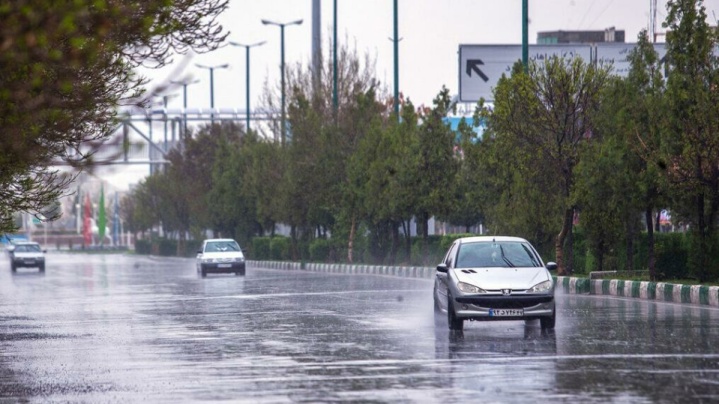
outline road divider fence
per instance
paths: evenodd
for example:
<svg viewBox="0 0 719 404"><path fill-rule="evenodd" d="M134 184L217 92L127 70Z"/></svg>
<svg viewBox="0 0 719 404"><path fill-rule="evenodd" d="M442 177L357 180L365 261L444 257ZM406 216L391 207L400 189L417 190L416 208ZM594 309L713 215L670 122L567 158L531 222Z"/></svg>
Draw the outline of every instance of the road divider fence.
<svg viewBox="0 0 719 404"><path fill-rule="evenodd" d="M637 281L609 279L593 279L576 277L558 276L554 278L557 291L568 294L583 294L602 295L698 305L704 305L719 307L719 287L715 286L674 284L661 282ZM432 267L412 266L380 266L382 265L312 263L279 261L257 261L247 260L248 266L253 266L272 269L291 270L302 270L316 272L344 274L359 274L393 276L407 278L430 279L434 278L436 269Z"/></svg>

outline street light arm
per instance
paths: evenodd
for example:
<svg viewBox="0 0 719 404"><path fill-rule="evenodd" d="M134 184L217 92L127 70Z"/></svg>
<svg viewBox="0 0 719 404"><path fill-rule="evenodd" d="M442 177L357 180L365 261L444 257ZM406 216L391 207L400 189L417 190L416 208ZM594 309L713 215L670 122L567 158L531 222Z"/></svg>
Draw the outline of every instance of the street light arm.
<svg viewBox="0 0 719 404"><path fill-rule="evenodd" d="M263 45L267 42L266 41L262 41L250 44L245 44L237 42L230 41L229 44L234 46L243 47L249 48Z"/></svg>

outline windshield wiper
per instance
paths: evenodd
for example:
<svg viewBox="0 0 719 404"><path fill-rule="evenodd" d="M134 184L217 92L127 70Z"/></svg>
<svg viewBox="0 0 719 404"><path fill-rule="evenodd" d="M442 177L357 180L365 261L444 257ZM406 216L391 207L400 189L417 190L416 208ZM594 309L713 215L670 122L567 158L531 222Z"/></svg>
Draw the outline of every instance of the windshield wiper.
<svg viewBox="0 0 719 404"><path fill-rule="evenodd" d="M522 247L529 256L531 260L535 267L539 267L541 266L534 255L525 244L521 244Z"/></svg>
<svg viewBox="0 0 719 404"><path fill-rule="evenodd" d="M500 248L501 256L505 263L510 267L515 267L515 265L505 256L504 251L502 246L500 244Z"/></svg>

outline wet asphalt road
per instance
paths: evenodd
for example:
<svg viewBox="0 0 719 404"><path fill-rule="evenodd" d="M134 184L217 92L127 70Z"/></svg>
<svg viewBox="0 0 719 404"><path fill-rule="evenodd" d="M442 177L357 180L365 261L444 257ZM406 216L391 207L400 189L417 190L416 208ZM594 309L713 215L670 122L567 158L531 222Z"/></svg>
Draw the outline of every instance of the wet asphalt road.
<svg viewBox="0 0 719 404"><path fill-rule="evenodd" d="M443 327L435 330L431 301L432 281L363 275L344 275L248 268L247 276L211 275L203 279L196 274L193 260L159 259L121 255L86 255L49 253L46 274L23 268L13 275L5 256L0 263L0 402L340 402L625 402L715 402L719 400L719 310L617 298L558 295L557 329L553 332L542 332L539 325L520 322L466 323L464 334L451 334Z"/></svg>

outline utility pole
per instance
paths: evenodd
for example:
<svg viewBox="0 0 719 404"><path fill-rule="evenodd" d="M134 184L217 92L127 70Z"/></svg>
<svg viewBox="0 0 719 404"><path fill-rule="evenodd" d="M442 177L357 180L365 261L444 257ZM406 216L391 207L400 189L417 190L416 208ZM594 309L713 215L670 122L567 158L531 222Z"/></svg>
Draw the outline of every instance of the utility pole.
<svg viewBox="0 0 719 404"><path fill-rule="evenodd" d="M525 71L526 73L528 70L528 0L522 0L522 59Z"/></svg>
<svg viewBox="0 0 719 404"><path fill-rule="evenodd" d="M290 25L301 25L303 21L302 19L297 20L285 23L279 23L264 19L260 21L265 25L274 25L280 27L281 41L281 63L280 67L281 71L281 140L283 145L285 143L286 133L285 92L285 67L284 36L285 26Z"/></svg>
<svg viewBox="0 0 719 404"><path fill-rule="evenodd" d="M267 41L262 41L257 43L251 44L243 44L235 42L230 42L231 45L236 46L244 47L246 51L246 110L246 132L249 133L250 129L250 90L250 48L263 45Z"/></svg>
<svg viewBox="0 0 719 404"><path fill-rule="evenodd" d="M399 42L398 33L398 0L394 0L394 40L393 38L394 46L394 111L399 121L399 68L398 64L399 60L399 53L398 46Z"/></svg>

